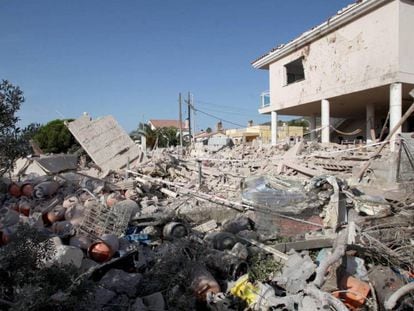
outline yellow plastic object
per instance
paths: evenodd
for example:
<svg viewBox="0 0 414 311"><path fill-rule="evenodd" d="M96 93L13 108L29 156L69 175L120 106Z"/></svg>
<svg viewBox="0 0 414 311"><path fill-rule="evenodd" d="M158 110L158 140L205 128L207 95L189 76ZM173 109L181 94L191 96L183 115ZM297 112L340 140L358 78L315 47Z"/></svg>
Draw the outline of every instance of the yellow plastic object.
<svg viewBox="0 0 414 311"><path fill-rule="evenodd" d="M255 303L256 303L258 297L259 289L249 282L247 274L238 279L235 284L230 290L231 294L242 299L243 300L247 302L249 306L250 306Z"/></svg>

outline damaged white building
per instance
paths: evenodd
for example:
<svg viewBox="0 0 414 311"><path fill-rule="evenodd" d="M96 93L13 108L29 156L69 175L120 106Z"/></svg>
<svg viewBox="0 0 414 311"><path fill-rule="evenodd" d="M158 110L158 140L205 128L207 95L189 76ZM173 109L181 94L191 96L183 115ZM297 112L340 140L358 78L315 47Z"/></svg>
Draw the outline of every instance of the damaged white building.
<svg viewBox="0 0 414 311"><path fill-rule="evenodd" d="M341 141L344 137L333 136L333 128L346 132L354 132L353 136L344 139L353 139L358 136L369 143L379 138L380 132L395 127L412 100L408 93L414 88L414 44L412 33L414 26L414 0L365 0L354 3L343 9L330 19L288 43L272 50L252 63L255 69L265 69L269 71L269 92L262 93L262 104L259 110L260 114L271 114L272 128L272 144L277 144L277 123L279 115L304 116L308 118L311 130L320 129L322 143ZM412 132L414 128L414 118L410 117L397 132ZM318 131L313 131L310 137L314 139Z"/></svg>

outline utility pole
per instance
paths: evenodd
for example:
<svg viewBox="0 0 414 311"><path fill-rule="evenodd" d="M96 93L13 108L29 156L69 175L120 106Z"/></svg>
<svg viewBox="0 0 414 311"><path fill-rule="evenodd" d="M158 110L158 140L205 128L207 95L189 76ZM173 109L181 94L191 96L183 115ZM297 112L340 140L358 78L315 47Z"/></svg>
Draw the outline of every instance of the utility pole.
<svg viewBox="0 0 414 311"><path fill-rule="evenodd" d="M179 125L180 143L181 152L182 154L183 146L183 137L182 120L182 100L181 93L179 93Z"/></svg>
<svg viewBox="0 0 414 311"><path fill-rule="evenodd" d="M188 108L188 119L189 133L190 145L192 140L191 138L192 136L191 129L191 101L190 92L188 92L188 98L187 102Z"/></svg>
<svg viewBox="0 0 414 311"><path fill-rule="evenodd" d="M197 132L196 127L196 111L194 103L194 94L191 94L191 104L193 115L193 127L192 127L194 135L195 136Z"/></svg>

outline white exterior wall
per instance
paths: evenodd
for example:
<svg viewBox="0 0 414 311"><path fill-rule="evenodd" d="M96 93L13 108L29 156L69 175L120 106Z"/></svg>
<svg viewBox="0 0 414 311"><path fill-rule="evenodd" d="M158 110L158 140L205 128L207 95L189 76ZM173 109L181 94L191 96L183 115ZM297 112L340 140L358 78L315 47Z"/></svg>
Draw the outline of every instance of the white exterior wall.
<svg viewBox="0 0 414 311"><path fill-rule="evenodd" d="M362 90L397 82L399 67L399 37L398 33L399 27L398 21L400 1L393 1L385 5L295 52L271 64L269 70L269 76L271 101L271 107L265 108L262 112L277 110L333 97ZM304 56L305 80L288 85L284 85L285 79L284 65ZM404 62L409 66L414 66L414 61L412 57ZM404 18L404 22L409 23L411 15ZM408 27L405 35L408 37L412 27ZM411 40L410 44L414 44Z"/></svg>
<svg viewBox="0 0 414 311"><path fill-rule="evenodd" d="M414 24L414 2L409 3L403 0L398 2L400 6L399 13L399 26L400 30L399 39L400 73L400 77L398 82L410 83L414 84L414 38L413 34Z"/></svg>

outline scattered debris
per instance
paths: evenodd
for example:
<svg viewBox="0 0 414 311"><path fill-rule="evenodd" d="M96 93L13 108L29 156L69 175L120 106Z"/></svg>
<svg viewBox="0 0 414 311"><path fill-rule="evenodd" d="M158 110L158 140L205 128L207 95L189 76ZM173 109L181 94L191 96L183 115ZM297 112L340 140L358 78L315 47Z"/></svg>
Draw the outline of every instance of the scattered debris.
<svg viewBox="0 0 414 311"><path fill-rule="evenodd" d="M128 310L190 310L207 308L213 310L317 310L328 308L339 310L409 310L413 309L414 209L412 180L409 170L412 157L411 136L403 134L402 156L396 159L377 145L348 149L341 145L322 145L300 142L292 147L232 145L221 139L219 149L201 145L182 154L178 148L154 150L146 159L111 117L91 121L87 115L67 125L83 147L104 173L97 174L96 169L76 166L77 156L59 155L34 157L22 162L11 179L5 177L0 180L0 245L4 248L15 239L19 224L25 224L47 235L53 245L54 255L46 261L50 267L72 265L79 270L79 278L95 284L82 308L109 310L116 308ZM385 161L400 161L401 165L388 166L399 180L376 179L375 168ZM69 295L65 292L57 292L51 298L64 302ZM0 305L9 308L14 303L0 296Z"/></svg>

